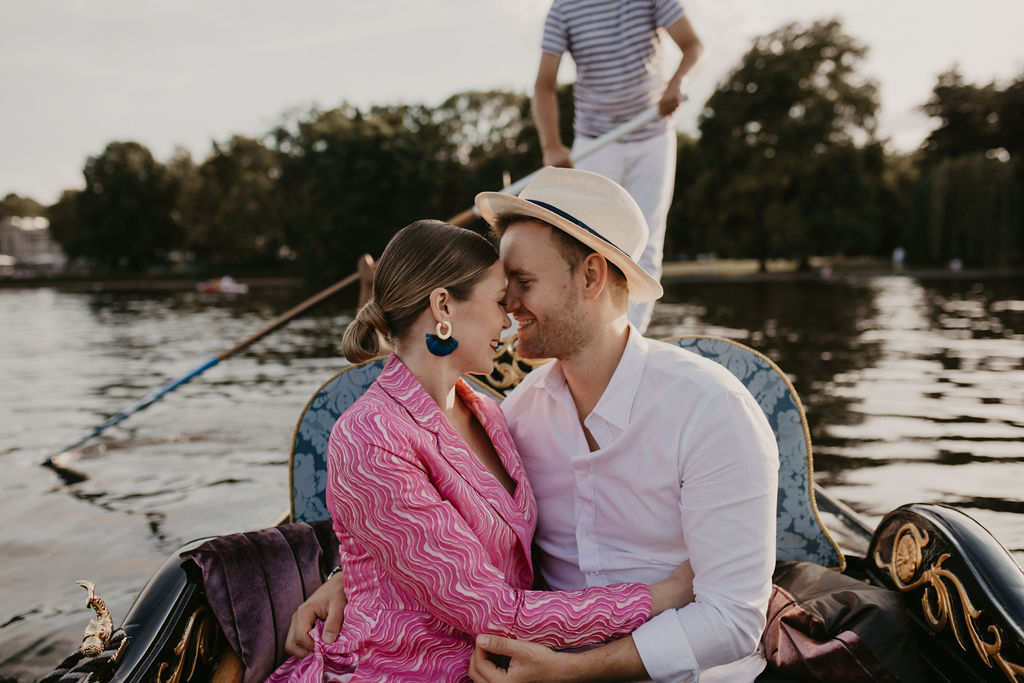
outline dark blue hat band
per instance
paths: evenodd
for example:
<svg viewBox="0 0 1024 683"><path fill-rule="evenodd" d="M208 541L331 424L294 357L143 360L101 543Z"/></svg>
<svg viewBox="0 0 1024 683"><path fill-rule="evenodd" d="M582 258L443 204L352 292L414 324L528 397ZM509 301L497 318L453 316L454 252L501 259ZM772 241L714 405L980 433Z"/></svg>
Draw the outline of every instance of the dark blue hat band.
<svg viewBox="0 0 1024 683"><path fill-rule="evenodd" d="M567 220L581 228L619 251L632 261L632 258L620 247L572 215L556 207L545 202L531 199L525 199L529 202L546 209Z"/></svg>

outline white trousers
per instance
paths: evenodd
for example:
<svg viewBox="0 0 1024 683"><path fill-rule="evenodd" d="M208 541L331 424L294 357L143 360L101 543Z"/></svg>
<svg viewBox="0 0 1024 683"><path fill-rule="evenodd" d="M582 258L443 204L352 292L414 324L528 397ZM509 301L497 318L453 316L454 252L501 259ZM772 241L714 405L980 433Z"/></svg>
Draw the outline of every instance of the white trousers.
<svg viewBox="0 0 1024 683"><path fill-rule="evenodd" d="M645 216L649 230L648 242L638 264L659 281L662 273L663 253L667 216L673 197L675 178L677 137L673 127L661 134L642 141L609 144L576 164L577 168L598 173L620 184L633 196ZM628 318L642 334L650 322L654 302L630 302ZM574 155L582 147L590 144L594 139L576 137L573 147Z"/></svg>

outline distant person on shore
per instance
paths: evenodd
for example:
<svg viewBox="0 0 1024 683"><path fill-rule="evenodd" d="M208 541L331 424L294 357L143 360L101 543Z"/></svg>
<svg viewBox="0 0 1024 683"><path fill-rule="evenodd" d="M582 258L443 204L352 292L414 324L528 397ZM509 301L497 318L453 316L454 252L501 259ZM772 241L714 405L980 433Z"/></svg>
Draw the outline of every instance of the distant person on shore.
<svg viewBox="0 0 1024 683"><path fill-rule="evenodd" d="M577 78L574 88L574 152L643 111L657 106L662 117L579 162L578 168L597 172L625 187L638 203L649 225L648 241L639 263L657 281L661 278L666 222L674 191L677 136L672 115L685 97L684 90L705 49L677 0L554 0L544 23L541 58L531 107L541 142L544 165L572 167L571 152L560 137L557 95L557 77L563 53L568 52L575 63ZM667 81L664 73L659 28L663 28L682 51L682 59ZM650 321L654 302L630 302L629 319L642 334Z"/></svg>
<svg viewBox="0 0 1024 683"><path fill-rule="evenodd" d="M893 271L899 272L903 271L905 259L905 250L901 245L894 248L892 255Z"/></svg>

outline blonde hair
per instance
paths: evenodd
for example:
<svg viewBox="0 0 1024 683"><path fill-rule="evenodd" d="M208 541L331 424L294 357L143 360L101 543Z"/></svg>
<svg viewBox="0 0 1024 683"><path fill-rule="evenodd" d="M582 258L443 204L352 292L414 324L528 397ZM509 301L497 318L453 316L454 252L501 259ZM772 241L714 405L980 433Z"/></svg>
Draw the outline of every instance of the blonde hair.
<svg viewBox="0 0 1024 683"><path fill-rule="evenodd" d="M341 351L350 362L360 362L380 355L385 349L384 340L402 340L412 324L429 305L429 295L435 288L444 287L455 299L466 300L471 296L474 287L499 257L493 245L478 233L435 220L419 220L398 231L389 242L377 264L373 280L373 296L358 312L345 331L341 343Z"/></svg>

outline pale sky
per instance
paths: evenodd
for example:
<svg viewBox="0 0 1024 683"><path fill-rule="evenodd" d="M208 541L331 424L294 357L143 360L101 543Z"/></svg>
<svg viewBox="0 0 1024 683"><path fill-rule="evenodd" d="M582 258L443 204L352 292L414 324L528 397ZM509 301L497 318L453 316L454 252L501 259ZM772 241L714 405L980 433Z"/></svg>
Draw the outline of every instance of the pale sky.
<svg viewBox="0 0 1024 683"><path fill-rule="evenodd" d="M433 106L459 91L501 89L530 92L539 57L540 32L549 0L296 0L290 3L265 0L0 0L0 196L12 191L51 204L64 188L81 187L83 162L114 140L137 140L166 162L176 145L189 149L198 163L208 154L212 141L226 141L232 134L261 135L273 127L286 111L334 107L344 101L360 106L420 102ZM978 0L971 5L938 0L682 0L706 48L706 60L677 119L680 130L693 133L700 107L750 46L752 38L788 23L840 17L846 31L871 48L860 73L880 82L880 134L896 149L915 149L934 124L915 109L927 100L938 74L957 63L970 83L1005 82L1024 72L1024 3L1019 0ZM564 64L560 80L572 80L572 69Z"/></svg>

